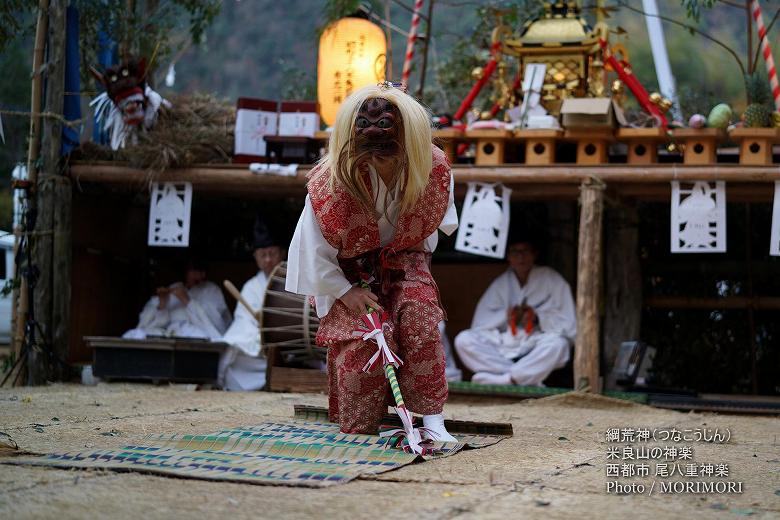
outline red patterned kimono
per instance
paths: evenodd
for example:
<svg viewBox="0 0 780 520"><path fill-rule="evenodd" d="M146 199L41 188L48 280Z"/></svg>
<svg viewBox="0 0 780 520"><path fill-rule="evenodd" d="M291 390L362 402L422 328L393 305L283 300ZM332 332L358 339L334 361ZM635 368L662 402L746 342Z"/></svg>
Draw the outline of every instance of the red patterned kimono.
<svg viewBox="0 0 780 520"><path fill-rule="evenodd" d="M427 186L413 209L400 215L393 241L382 249L376 217L338 185L332 192L328 183L329 171L313 170L307 187L316 218L326 241L339 251L339 264L350 283L358 281L359 271L369 268L378 280L372 288L389 317L390 330L385 332L389 347L399 354L404 363L397 371L398 380L407 408L415 413L429 415L441 413L448 394L445 373L445 361L438 326L443 317L437 288L429 269L429 253L409 250L419 244L439 228L449 203L450 166L445 154L432 145L433 166ZM329 398L329 414L331 420L340 424L342 432L375 434L389 404L394 404L382 369L365 374L362 369L377 348L375 343L356 338L353 333L361 324L360 317L349 310L339 299L321 321L316 338L317 344L328 348Z"/></svg>

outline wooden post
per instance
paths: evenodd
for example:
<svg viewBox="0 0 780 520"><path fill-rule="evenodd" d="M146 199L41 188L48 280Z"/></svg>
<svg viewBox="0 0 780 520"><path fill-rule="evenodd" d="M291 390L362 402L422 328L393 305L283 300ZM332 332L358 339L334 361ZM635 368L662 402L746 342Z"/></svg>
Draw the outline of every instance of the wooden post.
<svg viewBox="0 0 780 520"><path fill-rule="evenodd" d="M71 285L72 245L72 193L70 179L62 175L56 175L54 188L54 200L56 204L53 221L52 270L52 347L58 358L67 362L69 357L69 335L70 319ZM67 374L62 371L65 367L59 366L55 372L58 379L66 378Z"/></svg>
<svg viewBox="0 0 780 520"><path fill-rule="evenodd" d="M37 348L31 351L28 360L28 384L42 384L51 379L60 379L62 366L51 359L44 352L52 347L54 325L52 320L53 284L53 229L55 209L59 206L56 196L57 192L57 178L60 174L60 161L62 121L48 116L42 120L41 165L37 178L34 207L37 212L37 221L33 237L33 260L40 272L33 294L34 318L41 328L36 332ZM45 112L59 115L63 114L64 96L65 37L66 2L62 0L51 0L48 9L48 31L46 75L47 85L45 103ZM52 352L53 355L65 360L67 353Z"/></svg>
<svg viewBox="0 0 780 520"><path fill-rule="evenodd" d="M604 347L604 367L610 373L622 342L639 339L643 301L639 244L638 213L635 207L627 204L615 207L610 207L607 211L605 290ZM608 389L614 387L615 382L608 379L605 384Z"/></svg>
<svg viewBox="0 0 780 520"><path fill-rule="evenodd" d="M586 181L581 186L581 211L580 216L576 305L577 317L577 335L575 344L574 367L574 379L575 389L587 389L592 392L600 392L599 371L600 318L601 298L603 202L604 185L596 181Z"/></svg>

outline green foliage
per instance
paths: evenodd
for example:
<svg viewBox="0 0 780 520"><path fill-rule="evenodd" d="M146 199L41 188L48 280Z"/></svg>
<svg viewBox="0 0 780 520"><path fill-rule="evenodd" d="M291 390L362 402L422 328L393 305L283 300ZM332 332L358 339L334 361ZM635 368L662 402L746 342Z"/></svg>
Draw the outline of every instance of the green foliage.
<svg viewBox="0 0 780 520"><path fill-rule="evenodd" d="M755 103L763 105L768 104L771 100L771 93L768 79L765 73L756 71L751 74L745 75L745 85L748 103Z"/></svg>
<svg viewBox="0 0 780 520"><path fill-rule="evenodd" d="M106 31L114 41L119 42L121 53L144 56L155 61L150 64L152 71L191 39L194 43L201 43L205 30L220 12L221 0L138 0L128 12L128 0L73 0L73 4L79 9L82 46L82 54L86 63L96 63L96 55L99 49L98 35L100 31Z"/></svg>
<svg viewBox="0 0 780 520"><path fill-rule="evenodd" d="M291 64L284 59L280 59L279 62L282 67L281 78L281 100L313 100L317 99L317 87L316 82L310 73L295 64Z"/></svg>
<svg viewBox="0 0 780 520"><path fill-rule="evenodd" d="M379 0L370 0L366 1L360 0L327 0L322 10L322 21L317 29L317 33L321 34L328 25L340 19L357 13L364 9L371 11L378 11L380 7Z"/></svg>
<svg viewBox="0 0 780 520"><path fill-rule="evenodd" d="M33 12L37 6L37 2L33 0L3 0L0 4L0 55L4 52L9 44L16 38L22 36L31 30L32 26L29 22L29 13Z"/></svg>
<svg viewBox="0 0 780 520"><path fill-rule="evenodd" d="M497 12L502 12L503 22L519 34L524 23L542 15L545 3L540 0L522 0L518 2L491 1L476 8L476 23L470 35L466 35L455 42L448 55L435 69L435 74L439 87L438 96L434 98L432 94L428 93L429 103L438 108L440 112L454 113L473 85L472 70L476 67L485 65L490 57L491 33L498 24ZM489 108L489 97L491 89L488 84L472 106L481 109Z"/></svg>
<svg viewBox="0 0 780 520"><path fill-rule="evenodd" d="M696 114L700 114L706 117L710 111L717 103L714 93L710 90L704 89L699 86L695 87L691 85L684 85L680 90L678 95L681 111L685 120Z"/></svg>
<svg viewBox="0 0 780 520"><path fill-rule="evenodd" d="M694 20L698 22L701 16L701 9L704 8L711 9L716 2L716 0L681 0L681 5L685 8L687 17Z"/></svg>

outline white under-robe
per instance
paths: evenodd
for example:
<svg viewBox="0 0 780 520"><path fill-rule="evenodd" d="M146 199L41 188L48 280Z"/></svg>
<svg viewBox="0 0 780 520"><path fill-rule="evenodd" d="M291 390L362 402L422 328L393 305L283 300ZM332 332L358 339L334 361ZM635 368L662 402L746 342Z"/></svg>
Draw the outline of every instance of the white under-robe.
<svg viewBox="0 0 780 520"><path fill-rule="evenodd" d="M187 290L189 301L186 305L173 294L168 297L168 302L165 308L159 309L159 296L154 296L149 300L140 314L137 327L126 332L122 338L135 339L144 339L149 336L188 337L209 339L213 341L219 340L230 322L231 317L222 292L217 285L209 281L205 281ZM181 284L177 283L169 287L173 288Z"/></svg>
<svg viewBox="0 0 780 520"><path fill-rule="evenodd" d="M254 316L238 301L234 314L234 320L221 339L231 346L221 355L218 378L218 384L226 390L239 391L246 391L257 390L265 386L267 365L265 357L261 353L261 347L258 323ZM268 280L263 271L259 271L256 275L247 281L242 288L241 294L244 299L254 310L262 312L264 297Z"/></svg>
<svg viewBox="0 0 780 520"><path fill-rule="evenodd" d="M317 313L320 318L326 316L334 302L348 291L352 286L345 276L337 261L338 250L329 244L323 236L311 204L310 198L307 194L304 207L288 251L286 290L294 293L314 296ZM400 201L398 183L389 191L374 169L370 168L371 189L375 196L375 205L381 248L392 242L400 209ZM454 181L451 176L448 208L439 229L448 236L458 227L458 219L453 192ZM433 252L438 242L438 234L435 230L425 241L424 247L426 251Z"/></svg>
<svg viewBox="0 0 780 520"><path fill-rule="evenodd" d="M474 372L509 373L516 384L540 385L553 369L566 365L569 358L569 351L576 335L576 315L574 302L569 285L561 275L549 267L533 266L525 285L521 285L513 270L509 269L493 281L481 298L476 308L471 328L461 332L455 339L455 347L462 362ZM507 323L507 310L524 303L534 309L538 319L538 328L528 336L522 325L518 323L517 335L513 335Z"/></svg>

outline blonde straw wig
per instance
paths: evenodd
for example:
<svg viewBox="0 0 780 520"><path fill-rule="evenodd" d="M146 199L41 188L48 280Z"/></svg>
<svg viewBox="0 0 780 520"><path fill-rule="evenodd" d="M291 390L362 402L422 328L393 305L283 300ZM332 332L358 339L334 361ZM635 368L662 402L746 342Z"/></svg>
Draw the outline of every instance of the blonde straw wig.
<svg viewBox="0 0 780 520"><path fill-rule="evenodd" d="M400 210L405 211L411 209L423 192L427 184L432 166L432 156L431 145L432 139L430 115L426 108L409 95L397 88L382 86L365 86L347 97L339 108L330 138L328 153L320 160L320 164L329 169L331 173L329 181L333 187L338 182L354 197L368 207L373 208L369 187L365 183L361 175L351 178L358 170L353 168L352 159L355 155L350 152L348 161L339 168L339 156L345 151L354 152L354 126L359 110L365 101L376 98L384 99L396 106L401 116L403 131L403 145L401 151L407 157L401 163L407 165Z"/></svg>

